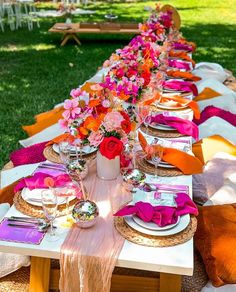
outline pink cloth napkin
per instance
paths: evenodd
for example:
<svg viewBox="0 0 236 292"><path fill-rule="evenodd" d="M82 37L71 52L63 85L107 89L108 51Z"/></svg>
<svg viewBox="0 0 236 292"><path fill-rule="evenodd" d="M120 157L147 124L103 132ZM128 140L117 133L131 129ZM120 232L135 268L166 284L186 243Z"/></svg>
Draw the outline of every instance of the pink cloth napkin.
<svg viewBox="0 0 236 292"><path fill-rule="evenodd" d="M190 64L186 62L177 60L172 60L172 59L168 61L169 67L181 69L183 69L187 71L191 71L191 69L192 69Z"/></svg>
<svg viewBox="0 0 236 292"><path fill-rule="evenodd" d="M188 92L192 92L194 96L197 96L198 94L198 90L195 84L191 82L187 81L184 81L175 80L171 81L165 82L164 81L163 88L176 90L181 91Z"/></svg>
<svg viewBox="0 0 236 292"><path fill-rule="evenodd" d="M175 50L181 50L185 51L192 52L193 50L192 46L188 45L189 44L184 44L176 42L175 44L174 42L174 46L173 44Z"/></svg>
<svg viewBox="0 0 236 292"><path fill-rule="evenodd" d="M198 125L199 125L206 121L208 119L214 116L220 117L221 118L225 120L231 124L236 127L236 114L234 114L229 111L213 106L208 106L201 112L200 119L193 121Z"/></svg>
<svg viewBox="0 0 236 292"><path fill-rule="evenodd" d="M25 148L22 148L11 153L10 155L10 159L13 163L14 166L17 166L25 164L31 164L41 162L46 160L46 159L43 154L44 149L47 143L48 142L44 142L36 144Z"/></svg>
<svg viewBox="0 0 236 292"><path fill-rule="evenodd" d="M54 177L48 174L38 172L31 177L29 177L21 179L19 183L15 186L14 191L15 192L19 191L25 187L29 188L31 190L39 188L47 188L47 187L44 183L44 179L47 177L51 177L54 181L54 186L57 187L63 186L65 183L71 181L71 179L68 174L63 174L56 177Z"/></svg>
<svg viewBox="0 0 236 292"><path fill-rule="evenodd" d="M186 135L191 136L196 140L200 139L199 138L199 133L198 128L196 124L188 120L183 119L176 117L168 116L164 116L163 114L159 114L151 118L151 122L170 126L174 128L180 133Z"/></svg>
<svg viewBox="0 0 236 292"><path fill-rule="evenodd" d="M167 225L173 224L177 222L178 217L187 214L191 214L197 216L198 214L198 210L196 206L189 196L185 193L177 193L176 202L178 207L158 206L153 206L149 203L140 201L133 205L128 205L118 211L114 216L123 216L135 214L145 222L155 222L158 226L163 227Z"/></svg>

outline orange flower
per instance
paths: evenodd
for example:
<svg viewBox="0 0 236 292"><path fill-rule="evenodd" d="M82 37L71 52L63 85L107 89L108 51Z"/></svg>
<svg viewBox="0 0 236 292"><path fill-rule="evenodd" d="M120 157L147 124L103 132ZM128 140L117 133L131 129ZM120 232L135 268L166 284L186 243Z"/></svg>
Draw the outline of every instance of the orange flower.
<svg viewBox="0 0 236 292"><path fill-rule="evenodd" d="M91 101L90 99L88 106L92 108L97 106L102 102L98 99L92 99Z"/></svg>
<svg viewBox="0 0 236 292"><path fill-rule="evenodd" d="M91 116L90 116L86 118L84 122L84 128L88 130L97 131L100 125L100 121Z"/></svg>
<svg viewBox="0 0 236 292"><path fill-rule="evenodd" d="M83 136L87 136L88 135L88 131L85 127L81 126L79 129L79 131Z"/></svg>
<svg viewBox="0 0 236 292"><path fill-rule="evenodd" d="M119 96L120 99L125 101L129 99L129 97L131 96L127 95L122 91Z"/></svg>

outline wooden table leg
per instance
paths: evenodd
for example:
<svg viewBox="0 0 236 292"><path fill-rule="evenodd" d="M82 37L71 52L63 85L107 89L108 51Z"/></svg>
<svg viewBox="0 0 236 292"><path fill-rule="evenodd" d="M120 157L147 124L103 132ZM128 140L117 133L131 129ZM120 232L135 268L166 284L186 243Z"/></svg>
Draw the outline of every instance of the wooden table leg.
<svg viewBox="0 0 236 292"><path fill-rule="evenodd" d="M47 258L33 257L31 257L31 261L30 278L30 283L29 292L48 292L49 290L50 270L50 268L51 260Z"/></svg>
<svg viewBox="0 0 236 292"><path fill-rule="evenodd" d="M68 40L72 38L73 39L74 39L77 44L80 45L81 45L81 43L78 38L76 34L72 33L66 33L68 34L64 34L61 44L61 46L64 46L67 42Z"/></svg>
<svg viewBox="0 0 236 292"><path fill-rule="evenodd" d="M180 292L181 290L181 275L170 274L164 273L160 273L160 292Z"/></svg>

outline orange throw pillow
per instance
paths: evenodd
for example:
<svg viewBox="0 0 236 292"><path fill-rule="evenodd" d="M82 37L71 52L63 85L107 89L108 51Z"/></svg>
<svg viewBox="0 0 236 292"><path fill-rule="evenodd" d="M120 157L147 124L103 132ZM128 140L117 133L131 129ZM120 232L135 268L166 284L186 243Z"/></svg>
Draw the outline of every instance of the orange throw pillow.
<svg viewBox="0 0 236 292"><path fill-rule="evenodd" d="M220 205L200 207L199 209L198 224L197 232L195 234L195 240L196 246L200 253L204 262L207 273L214 286L218 287L227 284L236 284L236 204L226 204L224 205Z"/></svg>

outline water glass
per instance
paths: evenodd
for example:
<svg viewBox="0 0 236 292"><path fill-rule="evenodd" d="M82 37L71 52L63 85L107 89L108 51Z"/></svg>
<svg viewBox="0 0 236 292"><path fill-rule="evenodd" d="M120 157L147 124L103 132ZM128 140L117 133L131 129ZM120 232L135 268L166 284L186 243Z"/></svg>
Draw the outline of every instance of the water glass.
<svg viewBox="0 0 236 292"><path fill-rule="evenodd" d="M53 225L53 221L54 221L57 215L57 211L58 205L57 196L55 190L56 189L49 188L51 189L46 189L41 192L42 206L44 213L45 217L47 218L50 223L50 233L49 231L50 237L55 237L55 233Z"/></svg>

